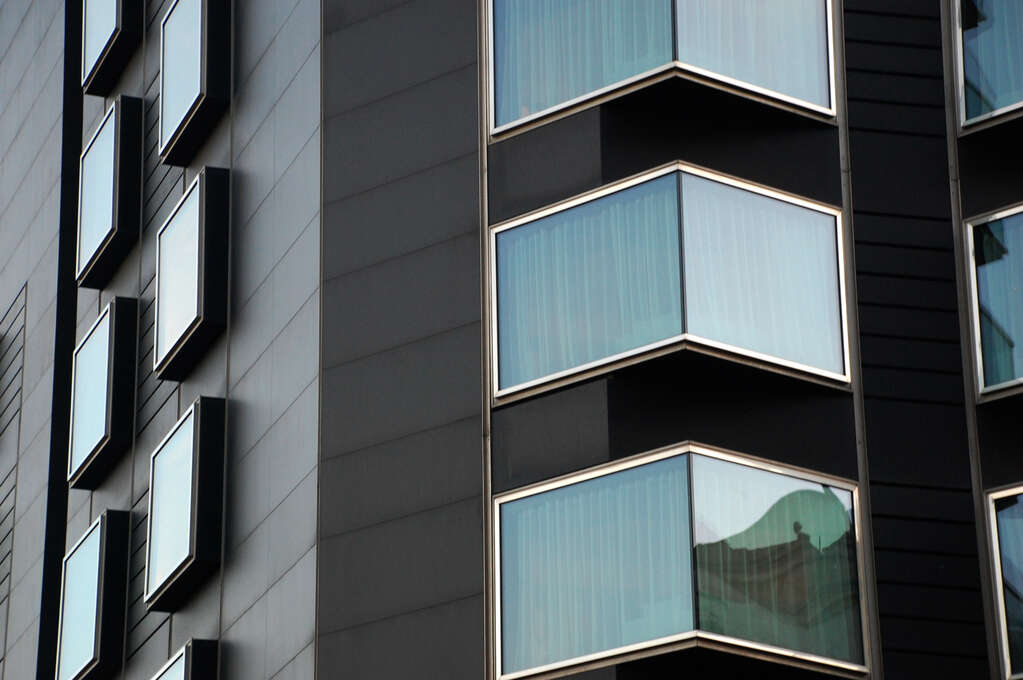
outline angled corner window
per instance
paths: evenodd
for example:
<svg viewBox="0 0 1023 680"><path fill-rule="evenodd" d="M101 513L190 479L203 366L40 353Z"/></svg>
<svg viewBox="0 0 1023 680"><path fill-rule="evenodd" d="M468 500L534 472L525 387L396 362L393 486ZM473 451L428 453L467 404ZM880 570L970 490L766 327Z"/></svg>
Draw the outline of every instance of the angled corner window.
<svg viewBox="0 0 1023 680"><path fill-rule="evenodd" d="M508 680L655 647L677 647L701 637L767 652L779 659L795 656L815 664L865 673L853 484L771 466L688 443L500 495L494 499L495 549L496 643L500 677Z"/></svg>
<svg viewBox="0 0 1023 680"><path fill-rule="evenodd" d="M131 441L134 405L137 317L137 300L117 297L112 300L76 347L73 358L70 437L67 478L71 488L95 488Z"/></svg>
<svg viewBox="0 0 1023 680"><path fill-rule="evenodd" d="M992 533L992 546L994 553L995 588L998 611L997 624L999 629L1004 678L1018 678L1023 676L1023 502L1023 487L989 494L990 529Z"/></svg>
<svg viewBox="0 0 1023 680"><path fill-rule="evenodd" d="M140 162L143 108L142 99L120 95L107 112L81 154L76 255L76 280L81 287L103 288L138 238L140 218L141 166Z"/></svg>
<svg viewBox="0 0 1023 680"><path fill-rule="evenodd" d="M65 556L63 564L56 680L83 680L104 677L121 666L128 553L129 512L108 510L95 520L86 532Z"/></svg>
<svg viewBox="0 0 1023 680"><path fill-rule="evenodd" d="M81 82L85 93L102 96L108 94L120 76L127 62L138 45L141 34L143 3L136 0L82 0L82 43Z"/></svg>
<svg viewBox="0 0 1023 680"><path fill-rule="evenodd" d="M171 657L165 665L150 680L202 680L215 677L217 672L218 643L214 640L191 639Z"/></svg>
<svg viewBox="0 0 1023 680"><path fill-rule="evenodd" d="M699 76L829 116L834 115L832 63L832 0L790 0L784 3L765 3L760 0L584 0L569 3L541 0L489 0L491 31L491 132L499 132L659 73L681 73Z"/></svg>
<svg viewBox="0 0 1023 680"><path fill-rule="evenodd" d="M224 400L200 396L151 455L144 600L149 609L172 612L192 591L198 582L219 564L222 518L222 495L224 432Z"/></svg>
<svg viewBox="0 0 1023 680"><path fill-rule="evenodd" d="M1023 204L988 216L966 222L971 262L973 332L979 390L983 394L1018 385L1023 382L1023 301L1018 294L1023 284Z"/></svg>
<svg viewBox="0 0 1023 680"><path fill-rule="evenodd" d="M848 382L841 216L839 210L764 189L679 163L491 228L491 240L494 376L497 397L583 372L668 345L684 343L712 348L841 382Z"/></svg>
<svg viewBox="0 0 1023 680"><path fill-rule="evenodd" d="M157 233L156 304L154 343L154 369L161 379L183 379L226 324L227 306L228 170L216 168L203 168Z"/></svg>
<svg viewBox="0 0 1023 680"><path fill-rule="evenodd" d="M958 29L956 37L961 61L959 75L960 119L965 127L1023 107L1023 41L1019 40L1023 32L1023 5L1017 0L957 0Z"/></svg>
<svg viewBox="0 0 1023 680"><path fill-rule="evenodd" d="M160 23L160 48L159 151L163 162L172 165L186 165L209 134L228 103L230 86L230 24L229 3L224 0L173 0Z"/></svg>

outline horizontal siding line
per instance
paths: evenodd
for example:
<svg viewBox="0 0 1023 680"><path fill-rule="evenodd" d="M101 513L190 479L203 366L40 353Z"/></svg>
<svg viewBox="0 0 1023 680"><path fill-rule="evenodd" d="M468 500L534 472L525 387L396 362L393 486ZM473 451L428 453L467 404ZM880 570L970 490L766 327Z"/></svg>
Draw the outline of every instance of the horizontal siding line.
<svg viewBox="0 0 1023 680"><path fill-rule="evenodd" d="M321 535L321 539L345 537L382 526L390 523L397 522L435 511L445 509L479 497L478 493L476 493L450 501L399 515L383 519L350 529L335 533ZM482 499L480 499L481 505L482 508Z"/></svg>
<svg viewBox="0 0 1023 680"><path fill-rule="evenodd" d="M951 308L943 308L927 307L897 303L881 303L865 301L861 301L857 304L859 308L879 309L894 309L910 311L919 311L934 314L941 314L955 316L958 310ZM869 274L871 276L877 276L890 279L894 282L900 280L906 280L899 277L883 277L883 275ZM953 280L948 283L954 283Z"/></svg>
<svg viewBox="0 0 1023 680"><path fill-rule="evenodd" d="M856 246L865 246L880 247L919 252L946 253L953 253L954 249L951 245L947 246L928 246L916 244L897 244L889 242L885 242L866 239L862 240L856 238L855 243ZM951 228L949 232L951 235Z"/></svg>
<svg viewBox="0 0 1023 680"><path fill-rule="evenodd" d="M919 405L937 405L955 407L963 407L963 400L954 401L923 398L912 398L884 396L879 393L865 391L864 398L893 403L905 403Z"/></svg>
<svg viewBox="0 0 1023 680"><path fill-rule="evenodd" d="M919 374L941 376L954 377L958 378L961 374L961 371L929 368L907 367L903 365L895 366L864 361L862 364L864 368L882 370L892 372Z"/></svg>
<svg viewBox="0 0 1023 680"><path fill-rule="evenodd" d="M889 71L873 68L869 68L847 67L848 73L854 73L872 75L877 75L889 77L910 78L920 80L934 81L936 83L943 83L943 77L940 72L933 74L924 74L901 71Z"/></svg>
<svg viewBox="0 0 1023 680"><path fill-rule="evenodd" d="M340 633L387 621L390 620L435 609L453 604L459 603L483 596L483 590L467 595L457 597L433 604L402 611L334 629L321 629L316 637L321 638L330 634Z"/></svg>
<svg viewBox="0 0 1023 680"><path fill-rule="evenodd" d="M869 132L877 134L883 134L896 135L902 137L909 137L927 139L937 139L944 140L946 135L910 131L902 129L889 129L874 127L856 127L850 126L850 130L854 130L864 132Z"/></svg>
<svg viewBox="0 0 1023 680"><path fill-rule="evenodd" d="M948 225L950 234L952 221L951 216L947 216L937 217L929 215L912 214L891 212L875 211L863 209L858 209L854 207L853 210L854 215L863 215L888 218L906 219L939 223Z"/></svg>
<svg viewBox="0 0 1023 680"><path fill-rule="evenodd" d="M871 512L872 518L890 519L923 523L970 527L975 526L975 522L966 520L948 519L937 517L924 517L909 515L899 515L890 513L878 512Z"/></svg>
<svg viewBox="0 0 1023 680"><path fill-rule="evenodd" d="M929 15L909 13L860 8L853 7L853 8L846 7L844 13L846 16L851 15L858 15L866 17L900 18L923 21L932 21L936 22L940 20L940 14Z"/></svg>
<svg viewBox="0 0 1023 680"><path fill-rule="evenodd" d="M345 201L400 182L426 173L440 167L462 161L468 158L478 155L478 150L474 150L451 158L447 158L441 161L422 168L418 168L406 174L384 181L380 183L361 190L349 193L324 201L324 206L345 202Z"/></svg>
<svg viewBox="0 0 1023 680"><path fill-rule="evenodd" d="M944 113L944 107L940 105L910 102L897 100L876 98L872 97L861 97L852 96L848 97L848 102L867 103L872 103L899 106L930 111ZM859 130L850 120L850 133Z"/></svg>
<svg viewBox="0 0 1023 680"><path fill-rule="evenodd" d="M964 659L979 659L986 660L986 655L977 654L973 655L944 651L940 652L923 648L893 647L882 644L882 649L886 652L893 652L924 655L931 657L944 657ZM890 618L896 618L891 616L882 616L883 619Z"/></svg>

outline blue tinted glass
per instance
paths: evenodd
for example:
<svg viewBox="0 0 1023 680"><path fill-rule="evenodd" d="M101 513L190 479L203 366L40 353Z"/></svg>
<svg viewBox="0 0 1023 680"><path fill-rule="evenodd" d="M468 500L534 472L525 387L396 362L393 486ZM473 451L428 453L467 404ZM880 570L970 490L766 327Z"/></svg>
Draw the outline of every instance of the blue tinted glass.
<svg viewBox="0 0 1023 680"><path fill-rule="evenodd" d="M160 133L161 146L165 145L189 111L201 91L201 37L202 33L201 10L202 0L178 0L163 26L161 45L163 53L162 70L160 76L161 88L160 92L161 102Z"/></svg>
<svg viewBox="0 0 1023 680"><path fill-rule="evenodd" d="M69 477L77 471L95 447L107 435L106 416L108 397L108 382L109 322L110 317L107 313L92 332L79 347L75 355L72 403L72 426L69 468Z"/></svg>
<svg viewBox="0 0 1023 680"><path fill-rule="evenodd" d="M995 500L1002 582L996 585L1001 588L1004 600L1006 629L1012 673L1016 673L1023 669L1023 506L1020 502L1021 495Z"/></svg>
<svg viewBox="0 0 1023 680"><path fill-rule="evenodd" d="M681 333L677 178L671 174L497 234L496 242L498 337L500 388L506 388L620 354Z"/></svg>
<svg viewBox="0 0 1023 680"><path fill-rule="evenodd" d="M57 680L69 680L95 658L96 618L98 603L98 585L100 566L100 545L101 533L98 523L65 561L62 591L60 643Z"/></svg>
<svg viewBox="0 0 1023 680"><path fill-rule="evenodd" d="M683 63L820 106L830 107L830 78L826 0L677 0L678 59Z"/></svg>
<svg viewBox="0 0 1023 680"><path fill-rule="evenodd" d="M166 227L159 233L158 242L157 327L155 337L156 362L161 361L198 315L198 281L199 201L200 191L197 183Z"/></svg>
<svg viewBox="0 0 1023 680"><path fill-rule="evenodd" d="M684 268L686 281L686 331L699 337L839 374L844 374L844 349L842 332L836 219L832 216L686 173L683 177Z"/></svg>
<svg viewBox="0 0 1023 680"><path fill-rule="evenodd" d="M1023 3L1018 0L961 0L962 16L966 118L974 118L1004 107L1023 102L1023 30Z"/></svg>
<svg viewBox="0 0 1023 680"><path fill-rule="evenodd" d="M666 64L672 62L671 0L493 0L496 125L503 125L542 111Z"/></svg>
<svg viewBox="0 0 1023 680"><path fill-rule="evenodd" d="M974 229L974 250L979 308L981 344L985 387L990 387L1023 377L1023 306L1023 213L977 226Z"/></svg>
<svg viewBox="0 0 1023 680"><path fill-rule="evenodd" d="M76 273L80 273L113 229L113 214L116 114L111 114L107 118L81 161L80 194L77 264Z"/></svg>
<svg viewBox="0 0 1023 680"><path fill-rule="evenodd" d="M693 629L693 611L687 457L677 456L502 504L500 510L501 630L502 672L509 673L678 634Z"/></svg>
<svg viewBox="0 0 1023 680"><path fill-rule="evenodd" d="M181 655L168 667L152 679L155 680L185 680L185 662L184 655Z"/></svg>
<svg viewBox="0 0 1023 680"><path fill-rule="evenodd" d="M153 460L151 509L149 519L149 535L146 594L154 592L190 554L191 513L192 501L193 417L189 416L163 445Z"/></svg>
<svg viewBox="0 0 1023 680"><path fill-rule="evenodd" d="M117 0L84 0L83 11L83 51L82 74L83 78L91 72L111 36L116 29L117 19Z"/></svg>

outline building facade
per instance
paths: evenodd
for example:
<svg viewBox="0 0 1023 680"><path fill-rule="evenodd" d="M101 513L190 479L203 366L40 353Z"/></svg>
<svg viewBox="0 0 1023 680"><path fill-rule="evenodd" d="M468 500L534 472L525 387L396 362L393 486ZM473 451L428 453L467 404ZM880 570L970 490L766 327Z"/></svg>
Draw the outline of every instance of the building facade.
<svg viewBox="0 0 1023 680"><path fill-rule="evenodd" d="M0 678L76 680L372 678L782 678L1010 678L1023 671L1022 463L1017 462L1023 326L1023 171L1013 151L1023 142L1023 14L1014 0L273 0L0 0Z"/></svg>

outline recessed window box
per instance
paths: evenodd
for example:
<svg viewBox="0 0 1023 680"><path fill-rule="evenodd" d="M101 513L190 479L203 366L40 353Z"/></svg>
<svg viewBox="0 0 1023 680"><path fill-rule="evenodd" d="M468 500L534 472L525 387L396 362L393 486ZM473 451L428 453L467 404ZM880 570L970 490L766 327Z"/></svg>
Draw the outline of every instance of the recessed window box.
<svg viewBox="0 0 1023 680"><path fill-rule="evenodd" d="M173 0L160 23L160 52L159 151L162 162L171 165L187 165L198 148L208 137L213 127L229 104L231 59L230 4L225 0Z"/></svg>
<svg viewBox="0 0 1023 680"><path fill-rule="evenodd" d="M107 510L94 522L65 557L63 563L56 680L89 680L108 677L120 667L122 659L128 558L129 512Z"/></svg>
<svg viewBox="0 0 1023 680"><path fill-rule="evenodd" d="M955 0L953 7L957 58L957 77L960 125L965 128L970 127L1023 110L1023 41L1019 40L1023 32L1023 5L1017 0Z"/></svg>
<svg viewBox="0 0 1023 680"><path fill-rule="evenodd" d="M143 103L141 99L120 95L108 110L81 154L76 256L76 280L81 287L102 288L109 280L138 239L140 228L141 158Z"/></svg>
<svg viewBox="0 0 1023 680"><path fill-rule="evenodd" d="M82 0L82 46L81 79L83 89L86 94L102 96L107 95L116 83L139 43L142 32L143 18L143 3L139 0Z"/></svg>
<svg viewBox="0 0 1023 680"><path fill-rule="evenodd" d="M157 233L156 304L154 343L154 370L161 379L182 380L226 326L227 298L229 184L227 169L203 168Z"/></svg>
<svg viewBox="0 0 1023 680"><path fill-rule="evenodd" d="M171 431L152 453L151 460L144 599L149 610L174 611L194 590L198 583L219 565L221 546L225 401L218 398L200 397L179 420Z"/></svg>
<svg viewBox="0 0 1023 680"><path fill-rule="evenodd" d="M217 671L218 645L217 641L211 640L192 639L176 652L166 664L155 674L151 680L215 680Z"/></svg>
<svg viewBox="0 0 1023 680"><path fill-rule="evenodd" d="M76 348L73 357L71 422L67 477L71 488L92 489L99 485L120 454L131 444L134 411L137 317L137 300L130 298L117 297L110 302Z"/></svg>

